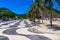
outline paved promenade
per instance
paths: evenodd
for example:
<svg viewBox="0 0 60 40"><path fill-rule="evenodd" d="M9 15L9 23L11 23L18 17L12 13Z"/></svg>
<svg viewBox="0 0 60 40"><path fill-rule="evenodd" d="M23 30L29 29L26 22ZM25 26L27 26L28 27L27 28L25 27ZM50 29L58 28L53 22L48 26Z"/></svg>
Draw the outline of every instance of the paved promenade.
<svg viewBox="0 0 60 40"><path fill-rule="evenodd" d="M12 20L12 21L6 21L6 22L2 22L0 23L0 40L60 40L60 29L59 28L60 28L60 25L58 29L53 29L54 27L51 30L51 27L48 28L49 25L46 25L46 24L49 24L49 22L45 23L45 21L44 21L44 24L37 25L35 26L30 22L29 21L24 19L24 20ZM57 24L59 24L58 22ZM50 28L50 29L49 28ZM59 29L59 30L58 30Z"/></svg>

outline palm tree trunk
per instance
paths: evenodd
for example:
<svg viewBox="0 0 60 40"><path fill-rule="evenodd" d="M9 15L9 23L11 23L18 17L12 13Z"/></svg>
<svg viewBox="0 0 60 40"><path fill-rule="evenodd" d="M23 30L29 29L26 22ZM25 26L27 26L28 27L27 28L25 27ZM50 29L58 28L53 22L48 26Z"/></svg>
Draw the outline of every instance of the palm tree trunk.
<svg viewBox="0 0 60 40"><path fill-rule="evenodd" d="M50 23L52 27L52 0L49 0L50 12L51 10L50 15Z"/></svg>
<svg viewBox="0 0 60 40"><path fill-rule="evenodd" d="M41 16L42 22L43 24L43 14L42 16L43 12L39 7L39 12Z"/></svg>
<svg viewBox="0 0 60 40"><path fill-rule="evenodd" d="M50 23L52 27L52 10L49 11L51 11L50 14Z"/></svg>

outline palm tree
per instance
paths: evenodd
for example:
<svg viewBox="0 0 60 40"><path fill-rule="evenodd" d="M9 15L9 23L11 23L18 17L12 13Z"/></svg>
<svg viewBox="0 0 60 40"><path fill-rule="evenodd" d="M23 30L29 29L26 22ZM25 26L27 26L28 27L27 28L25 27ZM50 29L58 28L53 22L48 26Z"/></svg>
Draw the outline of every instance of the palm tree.
<svg viewBox="0 0 60 40"><path fill-rule="evenodd" d="M42 0L35 0L37 5L37 9L38 15L39 13L42 19L42 24L43 22L43 11L40 5L42 4L41 1Z"/></svg>
<svg viewBox="0 0 60 40"><path fill-rule="evenodd" d="M44 4L46 4L48 1L50 8L50 23L52 27L52 0L44 0ZM40 7L41 1L42 0L36 0L37 6L38 6L38 10L41 14L41 15L43 19L43 12Z"/></svg>
<svg viewBox="0 0 60 40"><path fill-rule="evenodd" d="M34 20L35 22L36 15L36 11L37 7L36 9L36 4L34 0L32 2L32 4L29 10L27 15L30 15L30 18Z"/></svg>
<svg viewBox="0 0 60 40"><path fill-rule="evenodd" d="M49 2L47 3L49 3L50 11L50 23L52 27L52 0L45 0L45 3Z"/></svg>

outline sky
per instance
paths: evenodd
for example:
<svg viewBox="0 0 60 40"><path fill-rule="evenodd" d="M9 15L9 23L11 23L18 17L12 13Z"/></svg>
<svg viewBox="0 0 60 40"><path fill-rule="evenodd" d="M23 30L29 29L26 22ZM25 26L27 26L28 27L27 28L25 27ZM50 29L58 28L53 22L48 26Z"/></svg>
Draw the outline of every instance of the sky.
<svg viewBox="0 0 60 40"><path fill-rule="evenodd" d="M0 9L2 7L7 8L14 12L18 14L25 14L28 10L31 5L32 1L33 0L0 0ZM60 11L60 7L58 6L57 2L56 2L53 0L53 8Z"/></svg>

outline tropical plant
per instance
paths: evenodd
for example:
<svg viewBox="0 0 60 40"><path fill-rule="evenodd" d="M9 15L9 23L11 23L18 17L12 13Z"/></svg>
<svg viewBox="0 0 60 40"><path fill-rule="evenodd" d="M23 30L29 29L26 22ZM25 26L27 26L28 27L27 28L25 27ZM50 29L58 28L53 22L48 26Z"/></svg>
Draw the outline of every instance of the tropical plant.
<svg viewBox="0 0 60 40"><path fill-rule="evenodd" d="M48 5L50 8L50 23L52 27L52 3L53 5L52 0L45 0L45 4L48 3L50 5Z"/></svg>

